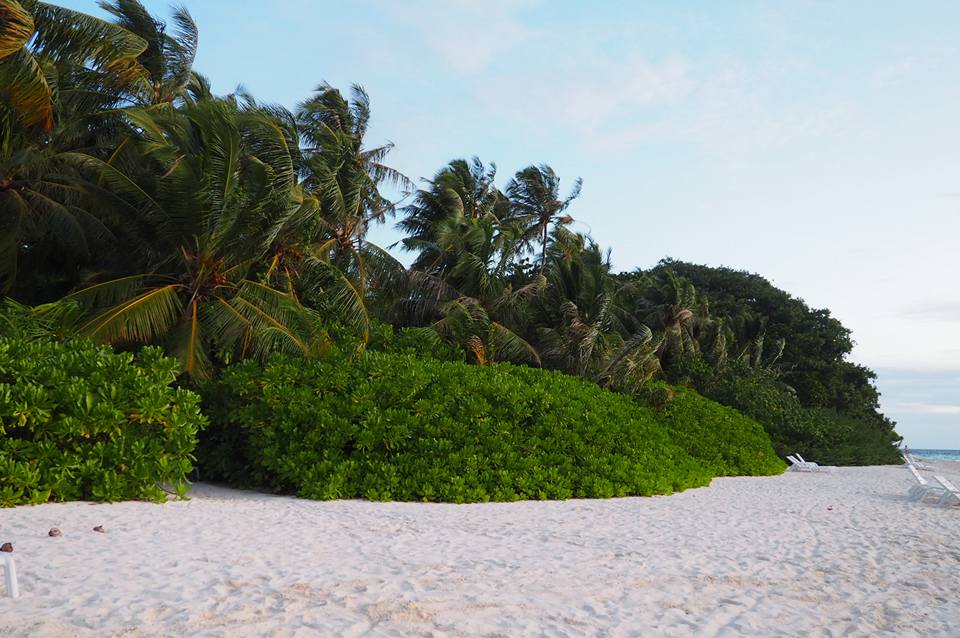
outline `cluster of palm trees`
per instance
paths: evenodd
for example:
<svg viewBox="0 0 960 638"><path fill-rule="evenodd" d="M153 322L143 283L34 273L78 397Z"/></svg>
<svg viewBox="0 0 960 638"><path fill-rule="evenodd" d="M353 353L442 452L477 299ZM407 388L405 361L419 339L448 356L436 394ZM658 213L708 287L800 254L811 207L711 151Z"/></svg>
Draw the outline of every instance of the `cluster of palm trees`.
<svg viewBox="0 0 960 638"><path fill-rule="evenodd" d="M612 386L637 387L678 354L700 350L719 362L731 356L768 366L778 357L761 354L763 326L712 317L689 284L667 272L614 276L609 258L592 239L571 231L569 209L581 191L579 179L565 195L555 171L543 164L519 170L501 191L496 185L496 170L477 159L453 161L420 187L386 163L391 146L367 146L370 99L358 85L346 96L326 83L293 111L260 103L242 91L222 98L212 94L209 82L192 69L199 33L188 11L178 8L169 23L152 16L137 0L102 0L108 21L33 0L4 0L0 5L0 291L30 304L56 302L73 329L98 341L116 344L161 343L180 360L186 373L199 378L234 360L283 350L312 354L328 345L330 326L351 326L364 340L373 321L433 329L479 364L508 360L556 368ZM411 268L366 238L370 228L396 216L404 236L399 246L413 255ZM382 192L404 192L410 203L402 208Z"/></svg>

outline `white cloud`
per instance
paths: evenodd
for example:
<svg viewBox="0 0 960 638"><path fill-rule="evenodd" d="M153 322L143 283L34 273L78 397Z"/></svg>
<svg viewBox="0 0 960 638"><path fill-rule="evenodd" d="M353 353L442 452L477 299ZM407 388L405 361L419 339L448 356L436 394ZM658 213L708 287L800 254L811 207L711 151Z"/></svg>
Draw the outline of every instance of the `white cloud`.
<svg viewBox="0 0 960 638"><path fill-rule="evenodd" d="M952 301L940 302L938 301L910 306L902 310L903 316L908 318L926 321L953 322L960 322L960 301Z"/></svg>
<svg viewBox="0 0 960 638"><path fill-rule="evenodd" d="M382 8L394 14L401 28L413 34L407 41L417 45L425 45L441 64L458 73L470 75L484 71L499 56L533 36L537 31L524 23L518 14L521 10L537 3L533 0L488 0L481 2L469 0L419 0L415 2L383 4Z"/></svg>
<svg viewBox="0 0 960 638"><path fill-rule="evenodd" d="M656 59L636 49L603 52L589 43L573 40L559 44L544 37L538 44L545 49L532 53L536 72L524 73L524 64L494 76L484 76L474 89L478 100L489 109L544 131L562 131L585 149L597 153L622 152L643 144L680 144L694 146L711 155L743 154L845 134L858 112L853 103L837 98L796 99L782 95L783 86L812 72L800 64L776 63L750 65L724 60L673 55ZM550 65L545 69L540 58L549 59Z"/></svg>
<svg viewBox="0 0 960 638"><path fill-rule="evenodd" d="M572 46L554 51L548 69L540 65L536 73L524 73L522 68L488 77L475 90L477 98L487 108L521 122L527 122L544 131L562 131L582 142L634 125L640 115L665 106L677 103L692 90L690 63L679 55L656 62L635 52L614 57Z"/></svg>
<svg viewBox="0 0 960 638"><path fill-rule="evenodd" d="M934 47L908 53L902 52L894 59L876 68L873 73L873 80L879 87L889 87L911 81L919 74L929 72L939 72L945 65L949 66L952 62L951 58L956 54L956 49L952 47Z"/></svg>
<svg viewBox="0 0 960 638"><path fill-rule="evenodd" d="M888 408L891 412L913 414L942 415L960 415L960 405L952 404L936 404L917 402L902 402L892 404Z"/></svg>

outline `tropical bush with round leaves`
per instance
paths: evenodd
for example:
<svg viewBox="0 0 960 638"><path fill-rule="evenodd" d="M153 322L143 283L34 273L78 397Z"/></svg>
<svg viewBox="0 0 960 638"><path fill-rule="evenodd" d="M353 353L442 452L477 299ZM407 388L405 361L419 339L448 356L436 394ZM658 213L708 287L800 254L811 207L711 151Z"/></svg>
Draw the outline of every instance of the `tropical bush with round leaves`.
<svg viewBox="0 0 960 638"><path fill-rule="evenodd" d="M192 471L198 430L205 424L196 393L170 386L179 372L178 363L155 348L145 348L137 354L119 353L80 339L56 340L21 337L0 337L0 506L72 500L118 501L128 499L166 500L169 492L181 497L186 493L188 472Z"/></svg>
<svg viewBox="0 0 960 638"><path fill-rule="evenodd" d="M672 440L708 468L714 476L776 475L783 472L786 466L775 452L769 436L761 424L735 410L703 397L694 391L684 388L675 388L661 382L651 382L638 393L638 400L641 404L653 406L661 423L670 433Z"/></svg>
<svg viewBox="0 0 960 638"><path fill-rule="evenodd" d="M205 477L243 485L261 486L317 499L353 498L463 502L606 497L663 494L709 484L711 472L674 443L654 412L631 399L562 373L504 364L483 367L404 354L368 352L356 358L307 361L277 355L263 367L251 360L236 364L204 388L205 408L212 421L198 452Z"/></svg>

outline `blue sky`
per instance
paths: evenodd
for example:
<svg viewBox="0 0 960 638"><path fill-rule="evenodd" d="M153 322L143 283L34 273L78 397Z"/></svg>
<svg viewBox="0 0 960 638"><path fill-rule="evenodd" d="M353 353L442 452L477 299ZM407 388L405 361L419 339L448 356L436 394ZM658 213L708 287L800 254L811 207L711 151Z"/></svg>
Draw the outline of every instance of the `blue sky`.
<svg viewBox="0 0 960 638"><path fill-rule="evenodd" d="M960 2L899 2L577 2L557 0L450 1L185 0L202 30L197 65L223 94L242 84L261 100L293 106L323 80L341 87L360 82L373 98L371 142L394 141L393 165L413 178L428 177L452 158L475 156L497 163L501 180L529 163L549 162L568 184L580 175L584 193L570 211L601 244L611 247L617 268L649 267L664 256L758 272L815 307L827 307L852 330L857 345L852 358L879 371L883 406L911 447L960 447L960 290L956 277L960 247L960 39ZM62 0L61 4L97 14L94 0ZM397 239L391 228L381 228L374 238L385 245ZM167 2L145 1L150 10L166 15Z"/></svg>

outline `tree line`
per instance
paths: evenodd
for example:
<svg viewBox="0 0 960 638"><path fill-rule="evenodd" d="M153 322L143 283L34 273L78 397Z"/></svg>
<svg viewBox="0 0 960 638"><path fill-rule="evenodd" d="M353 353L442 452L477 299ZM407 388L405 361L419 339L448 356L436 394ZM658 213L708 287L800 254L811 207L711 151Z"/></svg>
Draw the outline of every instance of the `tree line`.
<svg viewBox="0 0 960 638"><path fill-rule="evenodd" d="M825 310L813 310L757 275L666 260L649 271L614 273L609 254L592 238L570 230L581 180L565 185L550 166L536 163L519 170L500 189L495 166L477 158L453 160L419 185L389 165L390 144L369 143L370 98L358 84L345 93L325 83L293 110L263 102L243 91L220 97L193 67L199 40L197 25L185 8L166 19L150 14L138 0L102 0L106 20L34 0L6 0L0 8L0 291L41 321L122 349L156 343L178 359L187 380L208 378L235 361L283 352L319 357L330 348L384 348L385 333L421 344L441 342L452 357L483 366L505 361L561 370L618 391L637 393L653 377L688 386L751 415L767 427L780 453L804 449L841 462L873 462L891 458L898 437L879 409L873 373L844 359L853 347L849 332ZM367 237L371 227L394 220L413 262L409 268ZM384 194L406 192L401 203Z"/></svg>

